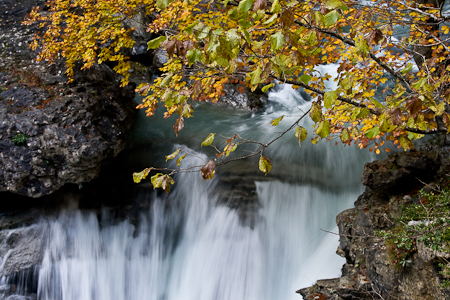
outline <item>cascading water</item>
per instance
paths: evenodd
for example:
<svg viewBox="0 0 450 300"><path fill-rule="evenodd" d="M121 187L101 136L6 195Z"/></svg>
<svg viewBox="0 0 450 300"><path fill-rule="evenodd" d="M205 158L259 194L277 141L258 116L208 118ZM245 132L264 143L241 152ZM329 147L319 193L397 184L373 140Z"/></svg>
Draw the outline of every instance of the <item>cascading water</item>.
<svg viewBox="0 0 450 300"><path fill-rule="evenodd" d="M353 147L344 149L329 142L322 142L314 146L306 142L300 147L294 137L290 136L265 151L265 155L272 160L273 168L267 177L261 176L256 181L253 222L246 222L239 213L239 209L230 208L225 198L233 193L224 194L219 192L220 170L228 174L238 173L243 179L247 174L258 174L256 162L238 162L219 169L214 180L204 182L198 174L181 174L176 177L176 186L168 196L142 188L136 201L147 203L148 209L141 211L137 223L126 220L116 220L105 212L99 220L96 213L73 208L62 211L57 218L42 221L48 229L48 239L43 261L39 274L38 300L145 300L249 300L300 299L295 290L314 283L316 279L337 276L344 261L335 254L338 237L320 230L335 230L335 215L351 205L361 191L360 180L363 163L370 159L368 154ZM264 113L250 113L209 105L197 106L195 120L187 120L186 129L181 132L179 138L170 140L172 121L153 118L141 118L134 133L137 141L145 142L147 137L155 147L133 157L154 166L154 154L159 151L166 156L177 146L192 152L199 150L200 142L211 132L232 136L235 132L255 140L267 141L284 128L270 126L270 120L283 115L297 116L308 109L309 103L303 100L298 92L286 87L273 92ZM199 165L198 158L186 158L182 166ZM311 129L312 122L304 119L302 126Z"/></svg>

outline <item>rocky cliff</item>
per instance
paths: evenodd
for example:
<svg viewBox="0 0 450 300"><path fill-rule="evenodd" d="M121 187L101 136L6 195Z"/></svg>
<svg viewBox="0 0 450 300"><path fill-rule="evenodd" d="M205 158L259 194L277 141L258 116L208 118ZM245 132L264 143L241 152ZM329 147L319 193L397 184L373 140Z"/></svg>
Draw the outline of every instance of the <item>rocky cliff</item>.
<svg viewBox="0 0 450 300"><path fill-rule="evenodd" d="M333 299L337 300L376 299L425 300L450 298L450 291L440 286L444 279L440 273L439 259L449 259L448 253L433 251L419 242L413 249L402 254L393 243L378 236L375 232L392 229L399 225L396 218L405 206L418 201L417 196L418 189L447 183L450 169L448 137L443 137L437 145L427 144L418 151L393 154L385 160L372 162L365 165L362 181L366 188L365 192L355 201L355 207L340 213L335 220L339 228L340 242L337 254L347 259L342 269L342 277L334 279L319 280L314 286L297 291L306 299Z"/></svg>
<svg viewBox="0 0 450 300"><path fill-rule="evenodd" d="M134 84L120 89L118 76L106 65L96 66L86 71L78 71L73 82L68 85L68 79L64 74L64 63L48 65L44 62L38 64L35 60L36 54L27 47L38 29L20 24L33 5L44 5L39 1L2 1L0 8L0 41L2 45L0 61L0 192L7 191L31 197L38 197L54 192L67 183L79 184L90 181L98 175L103 162L117 155L125 146L124 138L125 134L131 126L135 112Z"/></svg>

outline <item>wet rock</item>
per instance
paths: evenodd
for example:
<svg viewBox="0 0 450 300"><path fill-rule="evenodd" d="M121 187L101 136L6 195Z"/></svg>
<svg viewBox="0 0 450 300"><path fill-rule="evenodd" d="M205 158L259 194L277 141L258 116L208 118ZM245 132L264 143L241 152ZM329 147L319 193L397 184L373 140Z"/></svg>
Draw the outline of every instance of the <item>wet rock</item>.
<svg viewBox="0 0 450 300"><path fill-rule="evenodd" d="M262 108L264 104L267 100L266 94L261 92L251 92L248 88L244 88L242 92L239 90L239 86L234 84L226 84L224 89L225 93L219 100L218 103L225 104L237 108L251 110L257 110Z"/></svg>
<svg viewBox="0 0 450 300"><path fill-rule="evenodd" d="M42 259L42 244L44 236L43 234L44 228L37 225L31 225L33 226L24 227L16 229L0 231L0 256L2 259L2 267L0 271L1 276L9 276L22 271L32 268L41 263Z"/></svg>

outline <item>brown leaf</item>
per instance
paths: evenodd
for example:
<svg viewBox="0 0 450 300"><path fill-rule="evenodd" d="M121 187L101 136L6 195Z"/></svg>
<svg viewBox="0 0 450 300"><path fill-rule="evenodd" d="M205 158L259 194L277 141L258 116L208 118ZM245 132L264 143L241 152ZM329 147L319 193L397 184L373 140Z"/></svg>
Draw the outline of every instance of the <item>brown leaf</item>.
<svg viewBox="0 0 450 300"><path fill-rule="evenodd" d="M177 55L183 59L187 59L186 58L187 51L193 48L193 42L189 40L190 41L186 41L182 42L177 40L176 43L177 51Z"/></svg>
<svg viewBox="0 0 450 300"><path fill-rule="evenodd" d="M177 55L181 58L186 59L186 55L187 51L184 46L182 42L178 40L176 41Z"/></svg>
<svg viewBox="0 0 450 300"><path fill-rule="evenodd" d="M402 124L402 113L400 108L396 108L391 110L387 113L390 115L390 119L393 125L398 125Z"/></svg>
<svg viewBox="0 0 450 300"><path fill-rule="evenodd" d="M265 82L269 77L269 76L271 73L273 65L272 62L269 62L264 68L260 76L261 82Z"/></svg>
<svg viewBox="0 0 450 300"><path fill-rule="evenodd" d="M295 17L294 13L290 10L289 9L285 9L281 14L280 19L280 24L284 27L286 28L291 26L294 22Z"/></svg>
<svg viewBox="0 0 450 300"><path fill-rule="evenodd" d="M406 108L410 113L412 116L416 116L422 109L422 102L418 97L414 97L410 99L409 99L406 104Z"/></svg>
<svg viewBox="0 0 450 300"><path fill-rule="evenodd" d="M203 178L203 180L210 179L211 179L214 177L215 173L215 164L213 160L210 160L207 164L200 169L201 173L201 175Z"/></svg>
<svg viewBox="0 0 450 300"><path fill-rule="evenodd" d="M226 140L226 142L227 144L231 142L237 138L237 134L236 134L231 138Z"/></svg>
<svg viewBox="0 0 450 300"><path fill-rule="evenodd" d="M444 113L443 116L443 121L449 132L450 126L450 115L446 113Z"/></svg>
<svg viewBox="0 0 450 300"><path fill-rule="evenodd" d="M164 49L166 50L169 57L170 58L172 58L174 54L176 47L177 39L173 39L164 44Z"/></svg>
<svg viewBox="0 0 450 300"><path fill-rule="evenodd" d="M149 86L148 84L144 86L139 89L138 92L140 94L149 89L150 88L150 84Z"/></svg>
<svg viewBox="0 0 450 300"><path fill-rule="evenodd" d="M180 116L177 120L174 126L173 127L176 134L177 136L178 134L178 132L182 130L184 127L184 120L183 116Z"/></svg>
<svg viewBox="0 0 450 300"><path fill-rule="evenodd" d="M374 43L377 44L381 41L384 37L381 30L377 29L375 31L375 36L373 40Z"/></svg>
<svg viewBox="0 0 450 300"><path fill-rule="evenodd" d="M435 66L437 59L437 57L434 57L427 59L427 63L429 67L431 67Z"/></svg>
<svg viewBox="0 0 450 300"><path fill-rule="evenodd" d="M243 86L239 86L238 89L239 93L241 93L241 95L244 91L244 87Z"/></svg>
<svg viewBox="0 0 450 300"><path fill-rule="evenodd" d="M253 4L252 10L255 12L257 12L259 10L264 10L266 8L267 4L267 0L255 0Z"/></svg>
<svg viewBox="0 0 450 300"><path fill-rule="evenodd" d="M383 39L383 37L382 32L378 29L374 30L372 30L366 38L368 45L372 45L372 43L377 44Z"/></svg>
<svg viewBox="0 0 450 300"><path fill-rule="evenodd" d="M353 17L355 18L353 19L357 19L361 18L363 11L361 10L356 10Z"/></svg>
<svg viewBox="0 0 450 300"><path fill-rule="evenodd" d="M192 96L191 94L192 99L196 99L200 94L202 91L202 87L201 80L196 80L192 87Z"/></svg>

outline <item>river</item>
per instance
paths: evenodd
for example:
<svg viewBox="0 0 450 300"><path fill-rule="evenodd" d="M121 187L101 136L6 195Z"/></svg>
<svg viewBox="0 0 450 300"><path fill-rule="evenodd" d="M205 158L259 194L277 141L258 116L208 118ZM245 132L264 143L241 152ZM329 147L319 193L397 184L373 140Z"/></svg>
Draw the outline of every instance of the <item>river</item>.
<svg viewBox="0 0 450 300"><path fill-rule="evenodd" d="M147 181L138 186L134 201L141 203L136 220L116 217L106 210L101 213L79 208L76 203L40 221L47 231L44 258L38 273L38 300L176 300L293 300L302 298L294 292L300 288L314 284L317 279L337 277L345 260L335 254L338 244L338 236L323 231L336 231L335 215L351 206L362 191L360 180L364 163L372 158L370 154L355 147L334 146L334 141L311 144L312 120L304 119L301 125L308 129L310 137L300 146L291 132L263 153L272 160L273 170L265 177L258 169L257 160L240 161L218 168L214 180L204 181L198 173L184 173L176 176L173 191L168 195L160 191L153 191ZM205 158L215 156L212 148L199 146L210 132L232 137L235 132L246 138L267 142L309 108L310 103L304 100L305 95L294 90L289 86L280 86L269 94L269 100L264 109L258 112L247 112L211 104L196 104L194 118L186 120L186 127L176 139L172 129L175 120L156 116L148 119L141 113L130 136L131 153L128 158L130 164L142 166L137 171L149 166L163 165L163 157L180 148ZM182 167L199 164L199 158L187 157L182 163ZM270 126L270 120L286 115L278 127Z"/></svg>

